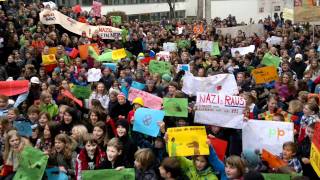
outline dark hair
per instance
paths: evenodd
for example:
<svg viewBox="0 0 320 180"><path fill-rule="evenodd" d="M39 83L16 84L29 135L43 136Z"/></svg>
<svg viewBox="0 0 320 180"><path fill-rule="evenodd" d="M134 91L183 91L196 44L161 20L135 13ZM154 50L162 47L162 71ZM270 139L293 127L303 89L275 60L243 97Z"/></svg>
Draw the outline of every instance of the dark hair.
<svg viewBox="0 0 320 180"><path fill-rule="evenodd" d="M79 121L79 118L77 114L76 109L72 108L73 107L69 107L65 110L65 114L66 113L70 114L72 118L72 122L70 123L75 124L75 122Z"/></svg>
<svg viewBox="0 0 320 180"><path fill-rule="evenodd" d="M182 172L181 170L179 161L176 158L172 157L166 157L161 163L161 167L165 169L165 170L171 174L171 178L177 178L181 176L182 176Z"/></svg>
<svg viewBox="0 0 320 180"><path fill-rule="evenodd" d="M297 151L297 147L296 143L295 143L291 141L287 141L289 142L285 142L283 145L283 148L288 147L292 150L293 153L296 153Z"/></svg>

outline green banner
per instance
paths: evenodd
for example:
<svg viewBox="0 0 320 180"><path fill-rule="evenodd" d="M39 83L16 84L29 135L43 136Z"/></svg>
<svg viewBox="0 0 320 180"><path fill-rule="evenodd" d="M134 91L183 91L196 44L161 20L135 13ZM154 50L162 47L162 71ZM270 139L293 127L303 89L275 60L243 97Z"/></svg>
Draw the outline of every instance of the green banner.
<svg viewBox="0 0 320 180"><path fill-rule="evenodd" d="M96 170L90 170L82 171L82 180L101 180L105 179L116 180L135 180L135 170L132 168L125 168L127 169L119 170L112 169Z"/></svg>
<svg viewBox="0 0 320 180"><path fill-rule="evenodd" d="M179 40L177 43L177 47L180 49L186 48L187 49L191 47L191 43L190 40Z"/></svg>
<svg viewBox="0 0 320 180"><path fill-rule="evenodd" d="M47 166L48 156L38 149L34 148L30 146L26 146L21 153L21 155L19 161L19 166L15 175L13 179L16 180L38 180L42 179L46 166Z"/></svg>
<svg viewBox="0 0 320 180"><path fill-rule="evenodd" d="M273 54L267 53L266 53L263 58L261 62L261 64L268 66L275 66L276 68L279 67L280 61L280 57L272 55Z"/></svg>
<svg viewBox="0 0 320 180"><path fill-rule="evenodd" d="M290 174L276 174L266 173L261 174L263 175L265 180L290 180L291 178Z"/></svg>
<svg viewBox="0 0 320 180"><path fill-rule="evenodd" d="M163 101L164 108L165 114L166 116L183 117L187 117L188 115L188 100L185 98L164 98Z"/></svg>
<svg viewBox="0 0 320 180"><path fill-rule="evenodd" d="M151 60L149 64L149 69L150 73L159 73L160 75L167 74L171 74L171 64L168 62L161 61Z"/></svg>
<svg viewBox="0 0 320 180"><path fill-rule="evenodd" d="M71 90L75 97L76 96L78 98L84 99L88 99L90 97L91 93L91 87L89 86L84 86L74 85L72 89Z"/></svg>
<svg viewBox="0 0 320 180"><path fill-rule="evenodd" d="M217 42L213 42L212 45L212 49L211 56L220 56L220 54L219 43Z"/></svg>
<svg viewBox="0 0 320 180"><path fill-rule="evenodd" d="M122 20L121 16L111 16L112 23L119 24L121 24Z"/></svg>

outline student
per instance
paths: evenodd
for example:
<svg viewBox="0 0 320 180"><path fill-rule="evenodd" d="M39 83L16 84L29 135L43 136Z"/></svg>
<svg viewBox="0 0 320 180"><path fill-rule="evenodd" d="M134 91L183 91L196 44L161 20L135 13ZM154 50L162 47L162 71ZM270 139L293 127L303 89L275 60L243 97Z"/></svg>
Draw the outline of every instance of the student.
<svg viewBox="0 0 320 180"><path fill-rule="evenodd" d="M176 158L171 157L167 157L162 161L160 167L159 165L160 176L165 180L186 180L190 178L184 176L182 173L179 162Z"/></svg>
<svg viewBox="0 0 320 180"><path fill-rule="evenodd" d="M56 127L57 129L57 123L55 122L48 122L45 126L43 132L40 133L42 134L38 140L37 141L35 147L41 150L47 154L51 154L50 153L54 144L54 139L55 137L58 133Z"/></svg>
<svg viewBox="0 0 320 180"><path fill-rule="evenodd" d="M294 142L288 141L290 142L285 142L283 145L283 150L281 154L280 153L280 158L289 165L287 166L289 167L291 172L300 173L302 171L302 167L300 162L296 156L297 150L297 146Z"/></svg>
<svg viewBox="0 0 320 180"><path fill-rule="evenodd" d="M57 116L55 117L55 121L59 122L63 120L64 113L69 106L62 104L60 105L59 106L59 112Z"/></svg>
<svg viewBox="0 0 320 180"><path fill-rule="evenodd" d="M49 113L51 118L54 118L57 114L58 116L58 107L57 105L52 103L52 95L50 93L46 92L42 92L40 98L40 110L41 112L45 112Z"/></svg>
<svg viewBox="0 0 320 180"><path fill-rule="evenodd" d="M92 133L95 140L96 140L99 147L100 148L105 151L106 149L107 144L110 138L108 137L110 137L108 133L106 124L104 122L100 121L98 121L98 122L94 124L93 129L93 133Z"/></svg>
<svg viewBox="0 0 320 180"><path fill-rule="evenodd" d="M91 109L89 112L89 125L86 127L88 127L88 131L92 133L94 124L98 122L99 121L100 121L104 122L105 120L105 118L104 113L103 113L100 111L96 109Z"/></svg>
<svg viewBox="0 0 320 180"><path fill-rule="evenodd" d="M301 119L299 135L298 140L299 144L305 136L305 130L307 126L317 121L318 121L319 117L318 115L319 111L319 108L317 104L312 103L308 103L304 105L303 112L304 114Z"/></svg>
<svg viewBox="0 0 320 180"><path fill-rule="evenodd" d="M96 167L100 167L101 163L105 160L106 156L105 152L101 149L99 147L96 140L94 138L92 134L86 134L84 137L83 141L84 147L80 152L77 157L76 166L76 178L79 180L81 179L81 171L86 170L93 170L98 168Z"/></svg>
<svg viewBox="0 0 320 180"><path fill-rule="evenodd" d="M82 148L83 150L84 144L84 137L88 135L88 131L86 127L84 125L80 124L79 125L75 125L72 129L71 137L76 143L76 144L75 150L78 154Z"/></svg>
<svg viewBox="0 0 320 180"><path fill-rule="evenodd" d="M109 97L107 93L107 89L106 91L105 86L101 81L100 83L98 83L95 89L95 91L93 91L89 98L89 108L93 107L92 106L92 100L95 99L99 100L104 109L108 109L108 105L110 100L109 101Z"/></svg>
<svg viewBox="0 0 320 180"><path fill-rule="evenodd" d="M113 169L120 170L124 168L125 166L125 162L124 164L122 155L123 151L123 145L119 139L117 138L113 138L108 142L107 147L106 155L108 157L102 162L98 168L99 169Z"/></svg>
<svg viewBox="0 0 320 180"><path fill-rule="evenodd" d="M225 172L229 180L238 180L243 179L243 177L246 171L246 167L244 161L238 156L232 155L226 159L225 166Z"/></svg>
<svg viewBox="0 0 320 180"><path fill-rule="evenodd" d="M34 124L38 123L39 116L40 112L40 109L37 107L33 105L29 107L27 113L27 118Z"/></svg>
<svg viewBox="0 0 320 180"><path fill-rule="evenodd" d="M7 114L8 113L9 97L4 95L0 95L0 117L5 117Z"/></svg>
<svg viewBox="0 0 320 180"><path fill-rule="evenodd" d="M136 172L135 174L136 178L134 179L139 180L157 180L158 178L157 176L154 168L155 164L155 157L151 149L147 148L142 148L144 149L139 149L139 150L135 152L134 157L135 158L134 165Z"/></svg>
<svg viewBox="0 0 320 180"><path fill-rule="evenodd" d="M51 119L49 113L45 112L41 112L39 115L38 125L39 125L40 132L42 132L44 129L47 123L51 121Z"/></svg>
<svg viewBox="0 0 320 180"><path fill-rule="evenodd" d="M76 110L74 108L68 107L70 108L67 108L64 114L63 119L60 123L58 127L60 133L62 133L66 134L71 135L73 126L76 124L77 124L78 118L77 113L76 115Z"/></svg>
<svg viewBox="0 0 320 180"><path fill-rule="evenodd" d="M16 108L11 108L8 110L7 117L8 121L11 123L17 119L18 119L18 118L20 114L18 109Z"/></svg>

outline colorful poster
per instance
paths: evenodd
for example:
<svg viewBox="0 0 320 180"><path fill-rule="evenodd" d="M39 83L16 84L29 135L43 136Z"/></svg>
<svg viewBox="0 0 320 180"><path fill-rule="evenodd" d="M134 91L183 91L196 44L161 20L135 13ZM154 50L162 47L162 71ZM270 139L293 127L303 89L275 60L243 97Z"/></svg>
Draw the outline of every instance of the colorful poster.
<svg viewBox="0 0 320 180"><path fill-rule="evenodd" d="M87 81L90 82L97 82L101 79L102 75L100 67L99 69L95 68L92 68L88 70L88 76Z"/></svg>
<svg viewBox="0 0 320 180"><path fill-rule="evenodd" d="M165 43L163 43L163 50L167 52L177 52L177 43L167 42Z"/></svg>
<svg viewBox="0 0 320 180"><path fill-rule="evenodd" d="M169 60L170 58L170 52L162 51L161 51L155 55L159 58L160 61L160 59L165 60Z"/></svg>
<svg viewBox="0 0 320 180"><path fill-rule="evenodd" d="M273 66L266 66L268 67L264 67L256 69L255 69L251 72L253 77L255 80L256 84L262 84L267 83L269 82L278 80L278 76L277 69Z"/></svg>
<svg viewBox="0 0 320 180"><path fill-rule="evenodd" d="M231 48L232 57L235 57L237 51L238 53L239 51L239 54L243 56L244 55L248 54L249 53L253 53L255 50L255 45L249 45L251 46L243 47L235 48Z"/></svg>
<svg viewBox="0 0 320 180"><path fill-rule="evenodd" d="M285 163L282 159L268 151L264 149L262 149L262 153L261 158L262 160L267 162L269 167L272 168L278 168L283 167L287 165L287 163Z"/></svg>
<svg viewBox="0 0 320 180"><path fill-rule="evenodd" d="M198 123L205 124L215 125L223 127L239 129L242 129L243 123L243 112L245 108L245 99L239 96L233 96L220 94L210 93L204 93L198 92L197 96L195 108L196 108L194 122Z"/></svg>
<svg viewBox="0 0 320 180"><path fill-rule="evenodd" d="M261 64L268 66L273 66L277 68L278 66L279 68L280 61L280 57L272 55L273 54L267 53L266 53L263 58L261 62Z"/></svg>
<svg viewBox="0 0 320 180"><path fill-rule="evenodd" d="M246 35L246 37L254 36L256 33L258 36L262 36L264 33L264 25L262 24L251 24L249 25L243 26L239 26L223 28L217 28L217 33L226 36L228 34L230 34L232 37L233 38L237 37L239 34L239 30L242 34L244 32Z"/></svg>
<svg viewBox="0 0 320 180"><path fill-rule="evenodd" d="M16 80L14 81L0 81L0 94L8 96L12 96L21 94L29 91L29 81L27 80Z"/></svg>
<svg viewBox="0 0 320 180"><path fill-rule="evenodd" d="M133 81L131 85L131 87L137 89L142 90L147 86L145 84L137 82L138 81Z"/></svg>
<svg viewBox="0 0 320 180"><path fill-rule="evenodd" d="M186 98L165 98L163 99L163 103L165 114L166 116L181 117L188 117L188 99Z"/></svg>
<svg viewBox="0 0 320 180"><path fill-rule="evenodd" d="M102 3L97 1L93 1L92 4L91 10L91 14L92 16L101 17L101 11Z"/></svg>
<svg viewBox="0 0 320 180"><path fill-rule="evenodd" d="M124 48L120 48L122 49L113 50L112 53L112 59L114 60L118 60L116 61L123 59L121 58L125 58L127 56L126 52Z"/></svg>
<svg viewBox="0 0 320 180"><path fill-rule="evenodd" d="M93 48L97 54L97 56L100 52L98 51L100 51L98 45L99 44L84 44L86 45L82 45L78 46L80 58L83 60L86 60L89 54L88 50L90 45L91 46L93 47Z"/></svg>
<svg viewBox="0 0 320 180"><path fill-rule="evenodd" d="M292 122L267 121L255 120L250 120L245 123L242 129L242 137L243 151L248 150L254 151L259 150L265 149L273 154L278 155L282 152L282 147L283 143L294 140L293 136L294 126Z"/></svg>
<svg viewBox="0 0 320 180"><path fill-rule="evenodd" d="M209 148L207 144L206 145L207 136L205 126L188 126L184 127L170 128L167 129L168 141L168 149L169 155L170 157L181 156L205 155L209 155Z"/></svg>
<svg viewBox="0 0 320 180"><path fill-rule="evenodd" d="M82 171L82 180L94 180L92 179L100 180L104 179L121 180L135 180L135 169L133 168L125 168L127 169L119 170L112 169L94 170L88 170Z"/></svg>
<svg viewBox="0 0 320 180"><path fill-rule="evenodd" d="M161 61L151 60L149 64L149 69L150 73L159 73L160 75L167 74L171 74L171 66L170 62Z"/></svg>
<svg viewBox="0 0 320 180"><path fill-rule="evenodd" d="M315 146L316 148L320 150L320 124L318 121L315 126L314 133L313 137L312 142Z"/></svg>
<svg viewBox="0 0 320 180"><path fill-rule="evenodd" d="M319 177L320 177L320 150L316 147L314 143L312 143L311 147L310 162L313 168Z"/></svg>
<svg viewBox="0 0 320 180"><path fill-rule="evenodd" d="M13 179L16 180L35 180L42 179L46 166L47 166L48 156L44 154L41 150L34 148L30 146L26 146L21 153L21 155L19 161L19 165L16 173Z"/></svg>
<svg viewBox="0 0 320 180"><path fill-rule="evenodd" d="M57 64L57 60L56 59L55 54L50 54L48 55L42 55L42 65L46 66L47 65Z"/></svg>
<svg viewBox="0 0 320 180"><path fill-rule="evenodd" d="M40 21L44 24L48 25L57 24L61 25L62 27L71 32L82 36L82 32L86 32L86 34L90 39L94 33L98 32L100 37L103 39L121 39L121 34L122 30L114 27L108 26L92 26L75 20L67 16L56 10L44 9L44 10L40 12L39 17L40 15Z"/></svg>
<svg viewBox="0 0 320 180"><path fill-rule="evenodd" d="M225 94L232 95L239 94L237 84L235 78L233 74L220 74L208 77L196 77L194 76L190 73L186 73L183 77L183 84L182 91L187 94L190 95L196 96L198 91L199 92L220 93Z"/></svg>
<svg viewBox="0 0 320 180"><path fill-rule="evenodd" d="M143 99L144 105L144 106L149 108L154 109L160 110L162 107L163 99L159 97L141 90L133 88L131 88L130 87L129 92L128 100L132 102L135 98L140 97Z"/></svg>
<svg viewBox="0 0 320 180"><path fill-rule="evenodd" d="M135 113L134 116L134 120L133 131L136 131L156 138L159 133L160 129L159 123L163 121L164 115L165 114L164 111L159 110L155 110L146 108L138 108Z"/></svg>
<svg viewBox="0 0 320 180"><path fill-rule="evenodd" d="M210 140L211 144L215 151L218 157L221 161L224 161L225 159L225 153L227 149L228 142L224 140L222 140L218 138L210 138Z"/></svg>

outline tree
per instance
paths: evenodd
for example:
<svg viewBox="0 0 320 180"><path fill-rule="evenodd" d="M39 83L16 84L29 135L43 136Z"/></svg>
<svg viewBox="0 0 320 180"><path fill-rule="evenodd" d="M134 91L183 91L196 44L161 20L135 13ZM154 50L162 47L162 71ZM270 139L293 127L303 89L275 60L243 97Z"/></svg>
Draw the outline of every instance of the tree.
<svg viewBox="0 0 320 180"><path fill-rule="evenodd" d="M168 6L169 4L170 12L170 19L174 19L175 17L175 0L167 0Z"/></svg>

